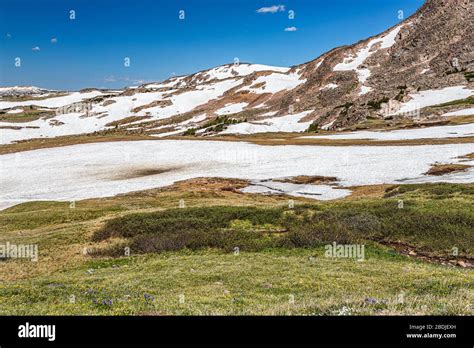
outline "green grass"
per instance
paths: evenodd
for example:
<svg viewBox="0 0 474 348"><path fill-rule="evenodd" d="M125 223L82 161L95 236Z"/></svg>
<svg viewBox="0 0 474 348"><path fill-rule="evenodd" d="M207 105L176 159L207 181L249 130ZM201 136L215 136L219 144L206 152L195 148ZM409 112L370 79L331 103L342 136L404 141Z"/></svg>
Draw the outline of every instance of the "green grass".
<svg viewBox="0 0 474 348"><path fill-rule="evenodd" d="M399 196L415 199L446 199L457 198L470 200L474 198L474 185L466 185L443 183L438 183L436 184L416 184L395 186L388 190L385 195L385 198Z"/></svg>
<svg viewBox="0 0 474 348"><path fill-rule="evenodd" d="M76 222L87 221L104 216L113 212L117 212L126 210L123 206L119 205L103 206L99 208L85 204L78 204L72 209L69 202L29 202L4 210L0 216L0 231L15 230L29 230L52 225L62 224L66 224L72 221Z"/></svg>
<svg viewBox="0 0 474 348"><path fill-rule="evenodd" d="M443 107L450 106L469 105L473 105L474 103L474 97L469 97L464 99L456 100L449 102L437 105L434 107Z"/></svg>
<svg viewBox="0 0 474 348"><path fill-rule="evenodd" d="M474 79L474 72L470 71L471 72L465 72L464 75L467 81L470 82Z"/></svg>
<svg viewBox="0 0 474 348"><path fill-rule="evenodd" d="M310 133L317 132L319 127L317 123L313 122L314 123L311 123L309 127L305 131L306 133Z"/></svg>
<svg viewBox="0 0 474 348"><path fill-rule="evenodd" d="M473 185L433 184L392 186L386 191L385 197L311 203L296 200L295 209L288 209L286 198L243 195L226 191L166 191L138 193L111 198L76 202L74 209L61 202L34 202L20 205L0 212L0 243L37 243L40 251L39 261L13 260L0 261L0 315L54 314L141 315L245 315L336 315L344 312L354 315L423 314L442 315L473 315L474 279L472 270L427 263L402 255L377 241L405 242L432 255L447 255L455 245L461 255L473 257ZM331 258L325 256L325 244L333 242L365 244L365 260L361 262L351 258ZM187 208L176 210L178 199L185 199ZM404 209L398 209L398 200L404 200ZM124 255L125 247L130 248L130 256Z"/></svg>
<svg viewBox="0 0 474 348"><path fill-rule="evenodd" d="M293 315L336 315L346 306L352 315L379 314L468 314L472 303L472 274L465 270L445 268L413 262L382 249L368 249L367 258L363 263L352 260L325 258L323 248L312 249L268 250L256 253L221 253L211 250L191 252L187 251L157 255L136 256L111 260L91 260L48 276L0 286L0 314L62 314L130 315L145 314L172 315L242 315L246 314ZM367 303L370 297L378 302L374 304ZM146 301L145 294L155 299Z"/></svg>
<svg viewBox="0 0 474 348"><path fill-rule="evenodd" d="M227 116L218 116L215 118L205 123L204 125L199 127L199 129L205 129L211 127L213 127L209 130L220 131L224 130L227 125L237 124L238 123L244 122L247 120L232 118L226 115Z"/></svg>
<svg viewBox="0 0 474 348"><path fill-rule="evenodd" d="M196 128L189 128L191 129L187 129L183 134L183 136L192 136L196 135Z"/></svg>
<svg viewBox="0 0 474 348"><path fill-rule="evenodd" d="M54 112L50 111L39 110L31 109L27 109L22 112L13 114L3 113L0 114L0 121L7 122L18 122L20 127L22 122L29 122L43 118L50 118L54 116Z"/></svg>

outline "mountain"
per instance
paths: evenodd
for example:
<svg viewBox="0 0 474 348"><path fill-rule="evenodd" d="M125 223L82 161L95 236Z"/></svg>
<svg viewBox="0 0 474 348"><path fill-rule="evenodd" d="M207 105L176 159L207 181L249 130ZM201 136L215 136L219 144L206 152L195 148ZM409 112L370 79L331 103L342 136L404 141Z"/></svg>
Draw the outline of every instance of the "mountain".
<svg viewBox="0 0 474 348"><path fill-rule="evenodd" d="M0 87L0 97L13 97L24 96L39 95L50 92L48 90L33 86L14 86L12 87Z"/></svg>
<svg viewBox="0 0 474 348"><path fill-rule="evenodd" d="M427 120L437 120L446 110L451 111L456 105L438 109L433 106L469 98L474 94L474 16L474 2L467 0L428 0L414 15L382 33L348 46L338 47L309 62L289 68L242 63L229 64L185 76L173 77L163 82L147 84L119 91L90 89L72 93L51 93L47 98L28 99L0 98L0 113L13 113L19 117L26 114L31 121L18 123L10 116L7 121L0 119L0 128L2 144L24 139L103 131L148 134L159 136L181 135L246 134L265 132L299 132L318 129L341 130L371 120L388 120L404 118Z"/></svg>
<svg viewBox="0 0 474 348"><path fill-rule="evenodd" d="M405 102L415 99L417 104L412 106L422 108L432 103L464 98L473 94L467 91L467 86L472 87L474 60L473 44L474 40L473 9L473 1L463 0L444 1L440 0L429 0L415 14L398 25L378 35L350 46L337 48L310 62L301 66L302 76L307 78L307 82L282 98L280 103L288 104L297 99L302 100L296 111L311 108L318 110L308 117L315 119L318 125L330 124L332 128L336 128L359 122L371 117L387 117L401 113L413 116L409 111L417 111L412 108L403 108ZM420 91L437 90L425 99ZM390 104L388 109L381 107L383 103Z"/></svg>

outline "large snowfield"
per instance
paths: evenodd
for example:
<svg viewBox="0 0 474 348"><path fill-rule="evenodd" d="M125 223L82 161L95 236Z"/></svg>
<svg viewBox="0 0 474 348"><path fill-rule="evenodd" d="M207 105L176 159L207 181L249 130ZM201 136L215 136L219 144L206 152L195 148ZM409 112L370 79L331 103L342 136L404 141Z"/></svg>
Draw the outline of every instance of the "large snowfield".
<svg viewBox="0 0 474 348"><path fill-rule="evenodd" d="M264 146L241 142L199 141L177 140L157 140L152 141L117 142L85 144L0 155L0 207L4 208L23 202L38 200L60 200L67 201L110 196L122 193L166 186L177 181L199 177L215 177L248 179L256 186L262 186L261 181L303 175L337 176L341 187L347 186L424 181L474 182L474 168L462 173L447 175L440 177L424 175L433 163L455 163L460 161L473 166L474 162L457 158L474 151L473 144L428 145L416 146L357 146L337 147L327 146ZM328 185L304 185L278 184L268 182L264 185L275 191L318 199L340 198L348 194L348 190L340 191ZM159 174L142 176L151 171L163 171ZM261 187L253 190L263 192Z"/></svg>

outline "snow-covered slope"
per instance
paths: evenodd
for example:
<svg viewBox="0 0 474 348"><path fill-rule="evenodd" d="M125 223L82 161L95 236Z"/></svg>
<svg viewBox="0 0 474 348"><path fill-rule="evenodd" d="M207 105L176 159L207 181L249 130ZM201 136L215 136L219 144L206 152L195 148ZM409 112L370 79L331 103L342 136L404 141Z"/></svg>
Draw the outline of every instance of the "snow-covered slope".
<svg viewBox="0 0 474 348"><path fill-rule="evenodd" d="M42 94L47 93L50 91L48 90L33 86L14 86L12 87L0 87L0 97L13 96L19 96L38 95Z"/></svg>
<svg viewBox="0 0 474 348"><path fill-rule="evenodd" d="M53 137L93 132L115 128L118 122L122 131L131 132L145 128L150 134L159 136L179 134L200 123L205 123L208 118L242 112L254 100L258 99L260 93L274 93L279 90L288 90L305 81L299 81L299 75L284 68L253 64L232 64L215 68L190 75L172 78L161 83L153 83L117 92L93 90L82 92L66 93L38 99L11 101L0 101L0 109L9 114L18 113L19 120L22 114L32 111L20 109L27 107L37 110L43 109L54 111L54 115L50 114L30 122L0 121L0 145L27 139ZM266 90L262 92L248 93L245 88L255 85L256 82ZM235 91L242 88L242 92Z"/></svg>
<svg viewBox="0 0 474 348"><path fill-rule="evenodd" d="M53 108L53 109L80 102L102 95L103 93L99 91L94 91L90 92L84 93L77 92L66 94L67 95L57 97L55 96L49 98L33 100L17 101L0 101L0 109L17 108L15 107L29 106L33 105L36 106L49 108Z"/></svg>
<svg viewBox="0 0 474 348"><path fill-rule="evenodd" d="M0 145L14 141L100 131L145 134L163 137L168 135L195 134L202 136L220 134L249 134L259 132L301 132L309 129L342 130L351 125L373 119L387 120L399 118L425 119L457 117L452 113L472 106L474 66L474 21L470 20L474 11L474 2L463 0L427 0L423 6L412 16L381 33L348 46L338 47L309 62L293 67L278 67L237 62L216 67L189 75L174 77L162 82L149 83L120 91L87 90L82 92L45 92L35 87L22 87L2 88L5 93L22 92L17 96L10 94L0 98L0 114L8 114L0 124Z"/></svg>

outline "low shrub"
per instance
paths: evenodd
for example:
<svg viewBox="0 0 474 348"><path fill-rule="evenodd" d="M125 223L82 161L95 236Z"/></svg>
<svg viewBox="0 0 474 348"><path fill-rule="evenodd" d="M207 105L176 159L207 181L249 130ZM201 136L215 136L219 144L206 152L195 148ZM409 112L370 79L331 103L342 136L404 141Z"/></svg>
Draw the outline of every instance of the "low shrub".
<svg viewBox="0 0 474 348"><path fill-rule="evenodd" d="M215 248L230 252L236 248L243 251L258 251L266 248L285 247L313 247L334 242L346 244L360 244L366 241L403 242L419 247L430 252L444 252L455 246L462 252L468 253L473 251L472 239L474 234L474 211L463 201L449 201L428 198L417 200L410 197L410 193L417 189L417 185L411 186L392 187L386 197L398 196L396 199L385 199L339 202L297 206L291 210L279 208L229 207L207 207L183 209L171 209L166 211L153 213L132 214L110 220L105 226L93 235L93 241L99 241L113 237L129 239L132 250L139 253L161 252L188 249ZM456 185L447 184L443 186L423 186L426 194L456 194ZM398 205L398 199L407 195L402 209Z"/></svg>

